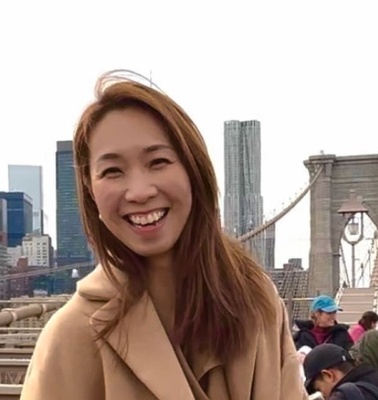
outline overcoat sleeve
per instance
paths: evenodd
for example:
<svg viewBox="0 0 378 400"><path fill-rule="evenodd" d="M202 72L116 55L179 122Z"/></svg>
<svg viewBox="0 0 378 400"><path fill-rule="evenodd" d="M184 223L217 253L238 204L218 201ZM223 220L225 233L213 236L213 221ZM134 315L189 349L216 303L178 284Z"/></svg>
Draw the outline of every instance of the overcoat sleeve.
<svg viewBox="0 0 378 400"><path fill-rule="evenodd" d="M43 330L38 340L29 366L26 375L20 400L102 400L104 396L104 390L102 366L96 344L90 332L89 317L74 307L72 300L54 314ZM75 301L81 301L76 297Z"/></svg>

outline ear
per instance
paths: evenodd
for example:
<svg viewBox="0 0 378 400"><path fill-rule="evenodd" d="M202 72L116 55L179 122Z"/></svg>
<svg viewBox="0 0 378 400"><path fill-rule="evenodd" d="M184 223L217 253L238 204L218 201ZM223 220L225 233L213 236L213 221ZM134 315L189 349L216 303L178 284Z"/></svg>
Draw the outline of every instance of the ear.
<svg viewBox="0 0 378 400"><path fill-rule="evenodd" d="M329 370L325 369L323 370L322 370L320 375L322 380L326 382L334 381L334 374L332 370Z"/></svg>

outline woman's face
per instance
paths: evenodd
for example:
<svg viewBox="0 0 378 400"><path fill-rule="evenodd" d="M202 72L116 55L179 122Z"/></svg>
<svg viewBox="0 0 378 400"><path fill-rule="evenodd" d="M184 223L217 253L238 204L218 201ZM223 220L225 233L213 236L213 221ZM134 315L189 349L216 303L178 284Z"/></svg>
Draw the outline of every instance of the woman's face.
<svg viewBox="0 0 378 400"><path fill-rule="evenodd" d="M316 315L316 320L317 324L319 327L323 327L325 328L334 326L336 322L337 314L336 312L329 313L321 311L317 311L315 315Z"/></svg>
<svg viewBox="0 0 378 400"><path fill-rule="evenodd" d="M92 133L89 144L90 156L90 173L92 192L102 221L113 234L130 249L137 254L151 259L164 257L169 255L183 230L192 207L192 194L189 178L178 156L170 143L162 125L148 112L135 108L111 111L99 122Z"/></svg>

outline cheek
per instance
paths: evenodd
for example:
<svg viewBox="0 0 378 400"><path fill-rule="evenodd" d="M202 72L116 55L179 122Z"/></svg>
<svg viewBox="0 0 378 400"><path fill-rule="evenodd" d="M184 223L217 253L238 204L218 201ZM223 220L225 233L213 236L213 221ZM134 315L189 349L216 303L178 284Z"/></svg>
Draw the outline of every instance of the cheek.
<svg viewBox="0 0 378 400"><path fill-rule="evenodd" d="M122 192L114 185L108 184L103 182L93 183L92 188L93 196L100 214L104 217L116 211L119 203L122 196Z"/></svg>
<svg viewBox="0 0 378 400"><path fill-rule="evenodd" d="M165 192L170 193L170 197L180 203L186 208L191 208L192 202L192 191L190 181L188 176L186 172L183 167L180 167L165 176L164 180L161 181L160 187L165 188Z"/></svg>

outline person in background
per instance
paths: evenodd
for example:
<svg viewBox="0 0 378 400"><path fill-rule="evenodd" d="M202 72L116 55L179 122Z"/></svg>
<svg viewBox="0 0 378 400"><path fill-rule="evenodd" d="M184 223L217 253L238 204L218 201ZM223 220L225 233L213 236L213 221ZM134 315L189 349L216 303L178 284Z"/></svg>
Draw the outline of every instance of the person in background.
<svg viewBox="0 0 378 400"><path fill-rule="evenodd" d="M326 400L378 400L378 371L369 365L363 364L357 365L349 352L339 346L331 344L323 344L318 346L309 353L304 361L303 365L306 379L305 384L306 389L309 395L317 391L321 392Z"/></svg>
<svg viewBox="0 0 378 400"><path fill-rule="evenodd" d="M311 315L309 320L299 320L295 321L295 329L297 329L293 336L296 347L299 353L301 354L304 348L303 354L307 356L308 348L312 349L323 343L328 343L335 344L347 350L349 350L353 344L353 341L348 332L349 326L345 324L339 324L337 321L337 312L342 310L337 305L332 297L322 295L315 298L312 303L310 309Z"/></svg>
<svg viewBox="0 0 378 400"><path fill-rule="evenodd" d="M349 333L351 337L355 343L359 341L359 340L364 334L366 332L370 330L375 329L378 321L378 314L372 311L367 311L365 312L364 312L361 318L356 325L355 325L349 329Z"/></svg>
<svg viewBox="0 0 378 400"><path fill-rule="evenodd" d="M299 366L285 308L272 281L241 244L223 233L219 213L219 196L215 172L203 138L196 126L184 110L167 95L153 87L148 79L144 84L132 80L122 71L104 75L98 82L95 99L82 114L74 138L75 168L80 206L86 233L100 263L95 270L79 282L76 293L50 320L39 337L23 386L21 400L283 400L304 400L307 396L299 374Z"/></svg>
<svg viewBox="0 0 378 400"><path fill-rule="evenodd" d="M356 359L357 363L365 363L370 365L378 371L378 331L374 330L368 330L361 338L350 350L350 352L355 359Z"/></svg>

